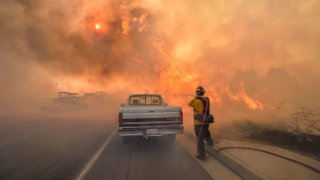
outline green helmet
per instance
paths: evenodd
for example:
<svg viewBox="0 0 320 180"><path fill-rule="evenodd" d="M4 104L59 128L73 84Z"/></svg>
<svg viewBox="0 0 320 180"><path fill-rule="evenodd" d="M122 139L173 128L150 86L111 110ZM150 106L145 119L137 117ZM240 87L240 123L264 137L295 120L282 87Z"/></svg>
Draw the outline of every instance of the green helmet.
<svg viewBox="0 0 320 180"><path fill-rule="evenodd" d="M203 87L202 86L198 86L200 87L197 87L196 92L197 95L204 95L205 91Z"/></svg>

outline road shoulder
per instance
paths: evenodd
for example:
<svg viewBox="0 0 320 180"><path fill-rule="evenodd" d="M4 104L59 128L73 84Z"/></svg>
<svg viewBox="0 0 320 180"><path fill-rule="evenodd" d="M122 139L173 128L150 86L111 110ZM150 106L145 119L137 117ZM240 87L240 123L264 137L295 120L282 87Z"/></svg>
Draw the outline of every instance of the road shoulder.
<svg viewBox="0 0 320 180"><path fill-rule="evenodd" d="M215 159L211 156L205 161L202 161L194 157L197 154L196 149L196 144L191 140L184 134L182 135L177 136L177 140L192 157L192 158L202 166L213 179L222 179L237 180L241 179L240 177L233 172L228 168Z"/></svg>

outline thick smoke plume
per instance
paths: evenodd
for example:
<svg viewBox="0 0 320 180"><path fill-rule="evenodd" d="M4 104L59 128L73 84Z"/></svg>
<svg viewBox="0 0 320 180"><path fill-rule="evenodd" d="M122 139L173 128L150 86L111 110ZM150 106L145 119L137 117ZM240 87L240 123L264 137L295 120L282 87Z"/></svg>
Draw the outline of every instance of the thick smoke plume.
<svg viewBox="0 0 320 180"><path fill-rule="evenodd" d="M186 106L198 85L203 85L207 90L207 95L211 97L215 112L220 119L241 119L250 116L255 119L261 116L268 120L280 103L285 104L288 108L299 107L319 108L320 88L320 53L320 2L316 0L301 1L289 0L285 1L271 0L234 0L228 1L212 0L198 1L122 0L96 1L74 0L67 1L59 0L2 0L0 8L0 28L1 88L3 93L0 97L2 106L12 103L12 99L19 101L23 97L40 97L51 96L57 91L72 91L76 92L105 91L109 94L124 99L127 93L163 93L169 103Z"/></svg>

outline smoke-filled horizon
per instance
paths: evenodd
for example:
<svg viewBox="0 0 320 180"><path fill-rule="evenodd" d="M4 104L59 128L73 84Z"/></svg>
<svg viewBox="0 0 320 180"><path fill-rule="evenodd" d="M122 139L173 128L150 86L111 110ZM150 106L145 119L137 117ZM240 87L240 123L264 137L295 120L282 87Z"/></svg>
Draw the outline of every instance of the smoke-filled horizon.
<svg viewBox="0 0 320 180"><path fill-rule="evenodd" d="M284 1L270 0L239 0L223 1L213 0L197 1L124 0L94 1L74 0L68 1L58 0L2 0L0 8L0 49L1 89L0 102L3 107L10 105L14 108L21 100L52 96L58 91L86 92L103 91L110 95L127 97L127 93L141 93L150 92L163 94L171 104L186 106L198 85L204 86L207 90L207 95L211 98L217 114L230 116L230 120L244 112L263 112L267 114L280 104L285 104L289 107L300 107L319 108L320 88L320 50L320 2L316 0L301 1L289 0Z"/></svg>

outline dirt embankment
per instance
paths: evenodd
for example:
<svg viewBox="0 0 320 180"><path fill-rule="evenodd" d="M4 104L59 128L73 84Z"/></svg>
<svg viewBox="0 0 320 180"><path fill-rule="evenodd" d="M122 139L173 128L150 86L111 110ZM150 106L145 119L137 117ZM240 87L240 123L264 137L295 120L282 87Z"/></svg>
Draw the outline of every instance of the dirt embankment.
<svg viewBox="0 0 320 180"><path fill-rule="evenodd" d="M306 133L302 132L293 132L289 128L278 126L280 127L274 127L270 125L254 123L254 122L247 121L245 122L237 123L231 126L223 128L219 130L219 134L221 134L219 138L240 139L248 139L265 143L270 144L301 153L314 159L320 160L320 136Z"/></svg>

